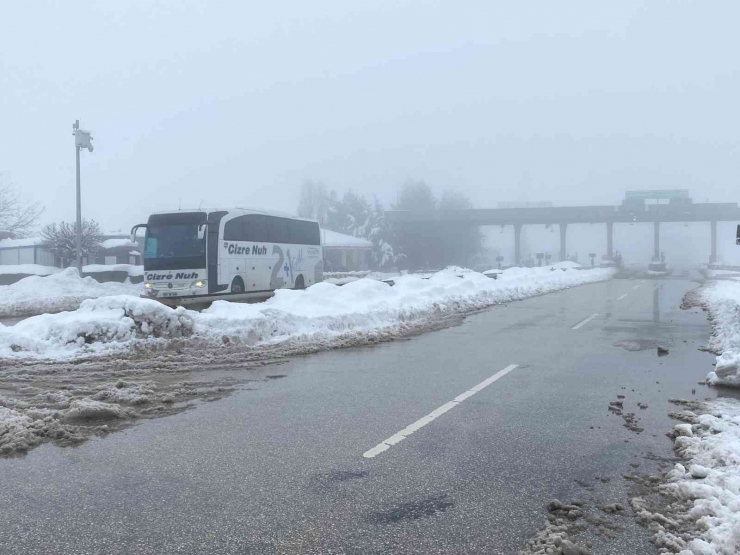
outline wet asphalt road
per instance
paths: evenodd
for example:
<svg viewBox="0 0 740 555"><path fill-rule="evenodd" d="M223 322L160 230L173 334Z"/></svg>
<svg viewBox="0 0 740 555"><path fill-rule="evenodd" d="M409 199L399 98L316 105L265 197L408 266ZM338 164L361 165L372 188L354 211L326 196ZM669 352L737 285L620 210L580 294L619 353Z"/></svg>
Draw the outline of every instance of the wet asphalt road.
<svg viewBox="0 0 740 555"><path fill-rule="evenodd" d="M671 427L669 397L712 398L717 392L698 385L714 358L697 350L710 334L706 318L698 309L680 310L682 295L697 284L687 281L613 280L494 308L469 317L463 325L380 346L316 354L262 370L255 388L178 415L152 421L75 448L40 447L23 458L0 460L0 554L193 553L516 553L545 520L544 504L551 498L582 498L591 503L626 502L626 483L619 477L638 463L640 473L657 469L651 456L672 457L671 442L664 435ZM367 450L513 363L520 366L373 459L362 457ZM656 553L645 532L628 517L619 517L620 531L613 540L593 536L595 553ZM637 412L645 431L639 435L624 428L622 418L608 413L607 404L625 394L625 412ZM627 340L655 340L670 348L670 355L658 358L654 348L631 352L612 344ZM587 491L574 480L596 485ZM637 410L636 402L648 403L648 410Z"/></svg>

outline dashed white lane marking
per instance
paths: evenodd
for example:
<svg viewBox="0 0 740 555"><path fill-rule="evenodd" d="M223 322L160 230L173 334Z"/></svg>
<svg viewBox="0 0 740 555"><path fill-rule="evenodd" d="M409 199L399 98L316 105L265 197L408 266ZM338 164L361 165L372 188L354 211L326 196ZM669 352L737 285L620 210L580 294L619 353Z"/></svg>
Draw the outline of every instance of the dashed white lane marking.
<svg viewBox="0 0 740 555"><path fill-rule="evenodd" d="M633 288L633 290L635 290L639 288L641 286L639 285L635 285Z"/></svg>
<svg viewBox="0 0 740 555"><path fill-rule="evenodd" d="M433 411L385 440L362 455L366 458L372 458L385 451L420 429L472 396L490 385L519 366L516 364L512 364L456 397L451 401L446 403Z"/></svg>
<svg viewBox="0 0 740 555"><path fill-rule="evenodd" d="M598 313L593 314L577 324L570 329L576 330L579 329L585 325L598 316Z"/></svg>
<svg viewBox="0 0 740 555"><path fill-rule="evenodd" d="M628 294L626 293L621 296L617 298L617 300L621 300L628 296Z"/></svg>

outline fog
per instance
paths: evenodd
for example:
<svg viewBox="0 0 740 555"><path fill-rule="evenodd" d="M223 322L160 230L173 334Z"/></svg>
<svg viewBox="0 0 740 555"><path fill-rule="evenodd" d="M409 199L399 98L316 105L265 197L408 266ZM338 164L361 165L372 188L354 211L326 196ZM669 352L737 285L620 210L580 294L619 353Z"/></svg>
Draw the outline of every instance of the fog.
<svg viewBox="0 0 740 555"><path fill-rule="evenodd" d="M498 201L551 201L556 205L619 204L626 189L690 189L694 202L737 202L740 173L740 68L737 2L467 2L395 1L362 3L328 0L309 2L4 2L0 8L0 148L0 171L29 199L47 206L41 223L74 219L74 156L71 126L75 119L93 132L95 152L82 152L83 213L109 229L131 227L153 211L190 206L252 206L294 211L303 180L319 180L331 189L375 195L388 205L407 178L425 180L436 192L451 188L465 193L476 207L495 207ZM663 234L667 250L683 251L690 236L697 257L709 256L708 224L693 224ZM615 248L625 251L639 242L634 256L650 257L652 227L635 225L615 228ZM569 229L573 249L584 259L590 248L603 255L605 233ZM557 253L558 231L528 230L531 241L554 242L550 252ZM720 227L720 256L734 257L730 226Z"/></svg>

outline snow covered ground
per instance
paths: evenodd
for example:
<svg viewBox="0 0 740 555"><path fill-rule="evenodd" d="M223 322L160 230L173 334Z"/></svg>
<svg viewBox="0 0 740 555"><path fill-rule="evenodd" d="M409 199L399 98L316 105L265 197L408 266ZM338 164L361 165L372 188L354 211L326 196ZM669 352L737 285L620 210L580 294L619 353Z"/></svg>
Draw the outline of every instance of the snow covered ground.
<svg viewBox="0 0 740 555"><path fill-rule="evenodd" d="M10 285L0 287L0 317L7 317L34 314L42 314L77 309L84 300L94 298L113 295L140 295L143 291L143 286L110 282L106 283L100 283L90 277L80 278L76 268L68 268L47 276L30 276Z"/></svg>
<svg viewBox="0 0 740 555"><path fill-rule="evenodd" d="M710 350L719 354L716 360L716 366L714 371L709 373L707 380L712 384L740 387L740 282L730 281L718 281L705 289L702 294L702 300L709 313L713 328L713 334L708 345Z"/></svg>
<svg viewBox="0 0 740 555"><path fill-rule="evenodd" d="M138 344L156 343L185 336L192 337L214 344L233 343L252 346L283 341L326 344L349 335L362 337L381 334L385 337L403 334L409 327L452 314L462 314L493 305L522 299L587 283L609 279L613 274L613 270L597 269L587 271L513 268L502 273L497 280L492 280L479 273L459 268L451 268L426 277L411 275L397 277L393 286L371 279L361 279L340 287L329 283L319 283L305 290L280 290L269 300L255 305L217 301L208 309L200 313L179 308L171 309L155 301L123 295L84 300L78 310L29 318L11 327L0 326L0 356L8 358L72 358L120 351ZM68 274L58 274L67 278L62 284L85 282ZM119 284L97 284L106 287ZM55 299L66 298L56 294Z"/></svg>
<svg viewBox="0 0 740 555"><path fill-rule="evenodd" d="M656 544L680 555L731 555L740 553L740 402L720 399L692 407L677 414L683 423L676 425L672 433L675 450L684 460L667 473L667 482L657 489L670 500L665 510L658 513L650 512L645 500L639 497L630 500L637 518L650 523Z"/></svg>
<svg viewBox="0 0 740 555"><path fill-rule="evenodd" d="M671 433L676 453L684 460L667 473L667 482L658 488L669 501L661 513L651 513L641 498L632 499L632 505L638 518L650 523L657 544L681 555L728 555L740 553L740 402L731 398L720 398L700 403L689 401L673 401L684 406L685 410L670 415L681 421ZM709 384L740 387L738 368L740 364L740 282L719 281L700 291L700 300L709 312L713 331L708 347L718 354L715 370L706 377Z"/></svg>

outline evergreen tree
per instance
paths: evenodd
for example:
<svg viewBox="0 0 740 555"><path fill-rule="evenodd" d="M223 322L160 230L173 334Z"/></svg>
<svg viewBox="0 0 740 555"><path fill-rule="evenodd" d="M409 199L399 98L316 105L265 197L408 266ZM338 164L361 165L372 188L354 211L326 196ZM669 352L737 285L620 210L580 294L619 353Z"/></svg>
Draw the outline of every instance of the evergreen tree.
<svg viewBox="0 0 740 555"><path fill-rule="evenodd" d="M474 258L482 247L482 235L477 226L447 223L442 216L439 223L417 223L399 226L395 231L397 252L403 252L408 258L408 262L412 269L437 269L452 264L466 266L472 265ZM401 189L393 209L413 211L433 211L464 210L472 208L472 202L461 192L445 190L438 201L429 186L424 181L407 181Z"/></svg>

